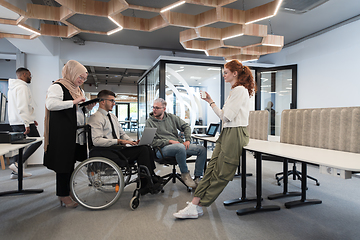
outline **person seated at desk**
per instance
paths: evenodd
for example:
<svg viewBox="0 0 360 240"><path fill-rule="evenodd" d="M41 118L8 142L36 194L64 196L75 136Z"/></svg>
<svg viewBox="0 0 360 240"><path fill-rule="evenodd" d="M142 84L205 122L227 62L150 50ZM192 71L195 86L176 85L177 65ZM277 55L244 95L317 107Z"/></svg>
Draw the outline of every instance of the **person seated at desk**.
<svg viewBox="0 0 360 240"><path fill-rule="evenodd" d="M141 185L140 194L144 195L149 192L155 193L161 190L162 178L156 175L154 171L155 167L153 152L149 146L142 146L126 147L127 144L133 145L137 145L139 141L135 141L127 135L121 127L117 117L110 112L115 104L115 93L108 90L103 90L98 93L97 98L100 98L98 111L89 118L88 123L91 127L92 139L95 148L91 151L90 157L95 156L100 156L108 158L116 162L121 167L127 165L120 158L118 152L121 152L131 163L136 160L139 165L143 165L147 167L150 173L154 186L150 186L146 178L141 178Z"/></svg>
<svg viewBox="0 0 360 240"><path fill-rule="evenodd" d="M197 218L203 215L202 206L207 207L213 203L227 185L233 178L239 163L240 157L242 153L242 148L248 144L249 140L249 135L247 129L249 115L250 97L255 93L255 83L250 70L247 66L243 66L238 60L232 60L224 65L224 74L223 72L224 81L231 84L231 90L227 99L222 109L217 106L208 93L203 100L207 101L213 110L223 123L223 128L218 139L210 161L204 176L194 193L194 197L190 203L183 209L172 215L177 218Z"/></svg>
<svg viewBox="0 0 360 240"><path fill-rule="evenodd" d="M190 144L191 136L191 128L186 122L177 116L170 113L165 112L167 103L163 98L157 98L153 104L153 112L151 112L149 117L146 122L146 127L158 128L152 143L152 147L160 147L164 157L175 156L181 172L181 177L187 186L192 188L196 188L197 184L200 180L200 178L203 174L203 171L207 156L207 150L202 146L194 144ZM186 162L186 156L197 155L194 174L195 176L195 182L191 177ZM178 135L178 129L185 134L185 142ZM157 150L156 156L161 159L161 153Z"/></svg>

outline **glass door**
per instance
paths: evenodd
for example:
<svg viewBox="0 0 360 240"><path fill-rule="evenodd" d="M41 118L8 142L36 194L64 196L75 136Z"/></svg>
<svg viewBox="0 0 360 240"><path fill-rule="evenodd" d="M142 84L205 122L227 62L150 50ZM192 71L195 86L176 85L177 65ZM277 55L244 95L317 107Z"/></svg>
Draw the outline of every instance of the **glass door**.
<svg viewBox="0 0 360 240"><path fill-rule="evenodd" d="M269 141L272 137L276 141L280 139L281 114L284 109L292 109L296 108L296 100L297 78L296 80L297 72L297 65L293 65L267 69L258 69L257 76L258 91L257 96L257 109L261 110L265 110L269 111L269 120L268 129Z"/></svg>
<svg viewBox="0 0 360 240"><path fill-rule="evenodd" d="M129 130L130 128L130 120L131 122L130 113L130 104L128 103L118 103L117 106L118 114L118 118L121 125L124 130Z"/></svg>

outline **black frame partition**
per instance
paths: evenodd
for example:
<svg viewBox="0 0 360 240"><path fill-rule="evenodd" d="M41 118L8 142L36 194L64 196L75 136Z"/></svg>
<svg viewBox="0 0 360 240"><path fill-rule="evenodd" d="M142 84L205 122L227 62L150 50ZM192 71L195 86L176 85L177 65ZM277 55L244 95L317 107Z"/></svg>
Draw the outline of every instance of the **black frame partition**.
<svg viewBox="0 0 360 240"><path fill-rule="evenodd" d="M139 123L138 134L139 138L146 123L145 122L149 115L153 101L156 97L160 97L166 99L166 91L170 90L166 85L167 71L166 67L174 64L189 66L194 66L215 67L221 69L219 80L213 83L219 85L219 99L214 101L219 102L219 107L222 107L227 97L225 94L225 83L222 76L224 61L212 61L206 62L206 60L200 59L184 59L180 58L172 59L168 59L159 57L159 58L151 68L145 72L143 76L137 81L138 89L138 119ZM261 73L265 72L274 71L291 70L291 81L292 85L291 92L291 104L289 108L293 109L297 108L297 65L285 65L287 66L269 67L270 68L262 67L250 67L250 69L255 70L255 75L254 77L257 84L257 89L258 91L255 95L255 110L261 110ZM207 107L203 106L199 111L209 111ZM169 103L172 107L171 110L175 112L174 107L176 103ZM210 123L205 121L204 126L208 125ZM158 93L153 93L158 90Z"/></svg>
<svg viewBox="0 0 360 240"><path fill-rule="evenodd" d="M220 107L223 106L225 97L224 94L224 83L222 74L223 70L224 61L218 61L212 60L207 61L202 59L184 59L180 58L174 59L163 59L159 58L152 68L145 72L143 76L138 80L138 117L139 123L138 134L138 138L141 135L145 122L149 115L153 101L152 97L149 97L156 88L158 89L158 95L155 95L158 97L166 99L166 89L168 89L166 85L166 67L172 65L182 65L186 67L196 67L217 68L219 73L218 78L219 82L216 82L216 86L220 86L219 93L219 98L217 102L219 103ZM154 82L150 83L151 76L158 76L158 80L157 84L154 89ZM209 111L205 106L201 109L204 111ZM158 71L158 75L153 73L154 70ZM146 115L145 119L142 115ZM151 79L152 82L155 79ZM189 87L193 87L190 84ZM142 96L143 93L146 96ZM173 106L172 103L169 105ZM155 97L154 93L153 98Z"/></svg>
<svg viewBox="0 0 360 240"><path fill-rule="evenodd" d="M288 107L288 109L296 109L297 107L297 65L295 64L293 65L289 65L274 67L264 68L254 67L256 74L256 78L255 78L257 86L257 90L258 90L255 96L255 110L264 110L262 109L261 108L261 100L262 102L261 95L262 86L261 77L261 73L266 72L287 70L291 70L291 81L292 85L291 92L291 101ZM265 160L278 161L283 161L280 158L264 154L262 158ZM269 131L269 135L271 134Z"/></svg>
<svg viewBox="0 0 360 240"><path fill-rule="evenodd" d="M259 94L259 91L261 91L261 74L262 72L286 70L291 70L292 72L292 94L291 103L289 107L289 109L297 109L297 64L293 64L295 65L286 65L282 66L265 68L263 67L253 67L250 69L255 69L256 73L256 77L255 78L257 86L258 91L255 97L255 110L261 110L261 94Z"/></svg>

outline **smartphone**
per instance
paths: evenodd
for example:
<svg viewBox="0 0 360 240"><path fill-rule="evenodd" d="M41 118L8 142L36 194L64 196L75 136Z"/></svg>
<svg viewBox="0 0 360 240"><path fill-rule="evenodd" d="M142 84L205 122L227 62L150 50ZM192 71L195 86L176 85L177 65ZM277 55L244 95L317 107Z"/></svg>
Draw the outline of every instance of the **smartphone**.
<svg viewBox="0 0 360 240"><path fill-rule="evenodd" d="M200 91L200 94L201 98L206 98L206 94L205 91Z"/></svg>

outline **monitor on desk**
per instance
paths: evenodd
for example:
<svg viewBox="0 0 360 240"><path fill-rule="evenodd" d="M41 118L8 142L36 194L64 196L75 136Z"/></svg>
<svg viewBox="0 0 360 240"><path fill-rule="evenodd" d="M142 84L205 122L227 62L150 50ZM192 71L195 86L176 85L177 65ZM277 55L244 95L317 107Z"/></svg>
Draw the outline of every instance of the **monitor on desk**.
<svg viewBox="0 0 360 240"><path fill-rule="evenodd" d="M195 134L196 136L201 137L213 137L215 136L220 124L218 123L211 123L207 129L206 134Z"/></svg>
<svg viewBox="0 0 360 240"><path fill-rule="evenodd" d="M219 124L216 124L212 123L207 130L206 134L211 136L215 136L219 126Z"/></svg>

